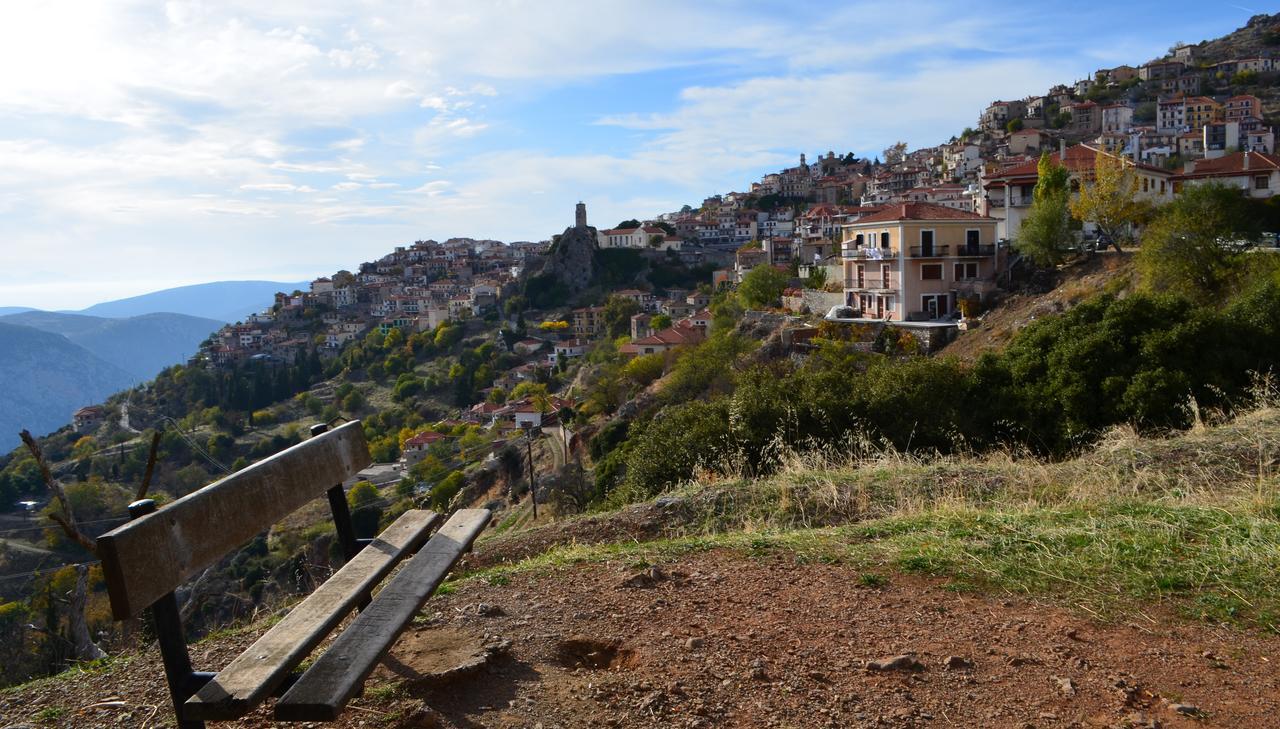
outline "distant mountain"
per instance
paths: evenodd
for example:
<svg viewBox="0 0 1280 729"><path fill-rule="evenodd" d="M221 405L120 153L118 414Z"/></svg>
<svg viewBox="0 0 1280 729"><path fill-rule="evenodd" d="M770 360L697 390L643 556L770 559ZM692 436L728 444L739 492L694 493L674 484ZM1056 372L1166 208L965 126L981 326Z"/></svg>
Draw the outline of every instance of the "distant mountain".
<svg viewBox="0 0 1280 729"><path fill-rule="evenodd" d="M8 306L4 307L0 307L0 316L28 311L33 311L33 309L26 307L17 307Z"/></svg>
<svg viewBox="0 0 1280 729"><path fill-rule="evenodd" d="M223 325L221 321L173 313L157 313L118 319L54 312L31 311L0 317L0 322L28 327L64 336L71 342L82 347L95 356L130 374L135 382L149 380L167 366L180 363L195 353L200 343Z"/></svg>
<svg viewBox="0 0 1280 729"><path fill-rule="evenodd" d="M109 395L128 387L133 379L130 374L99 358L60 335L22 326L0 322L0 384L0 448L8 450L19 445L18 431L27 429L37 436L47 434L69 423L75 410L86 405L101 402Z"/></svg>
<svg viewBox="0 0 1280 729"><path fill-rule="evenodd" d="M130 317L161 312L169 312L213 319L226 323L242 320L246 315L270 307L274 302L274 293L281 291L307 290L310 282L236 281L221 281L168 289L123 299L100 303L82 310L65 312L104 317Z"/></svg>

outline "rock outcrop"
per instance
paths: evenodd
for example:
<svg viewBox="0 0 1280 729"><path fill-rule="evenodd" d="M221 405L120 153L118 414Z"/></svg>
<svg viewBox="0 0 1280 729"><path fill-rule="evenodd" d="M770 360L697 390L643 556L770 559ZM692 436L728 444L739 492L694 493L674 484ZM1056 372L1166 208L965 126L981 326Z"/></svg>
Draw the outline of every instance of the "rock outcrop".
<svg viewBox="0 0 1280 729"><path fill-rule="evenodd" d="M547 284L560 283L568 295L573 296L591 286L596 274L596 228L589 226L580 226L576 225L566 229L554 242L540 271L536 272L536 276L546 280Z"/></svg>

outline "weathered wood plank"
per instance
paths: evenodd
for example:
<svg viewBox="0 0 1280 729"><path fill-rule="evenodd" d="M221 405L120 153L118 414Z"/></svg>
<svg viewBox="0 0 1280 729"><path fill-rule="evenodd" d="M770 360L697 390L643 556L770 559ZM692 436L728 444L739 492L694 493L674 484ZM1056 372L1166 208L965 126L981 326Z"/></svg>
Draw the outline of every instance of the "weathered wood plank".
<svg viewBox="0 0 1280 729"><path fill-rule="evenodd" d="M278 721L323 721L336 719L343 708L446 575L448 571L471 545L490 519L490 511L483 509L459 510L401 570L312 666L276 704L275 714Z"/></svg>
<svg viewBox="0 0 1280 729"><path fill-rule="evenodd" d="M343 482L372 463L359 421L353 421L288 449L177 500L153 514L134 520L98 538L97 542L115 618L121 620L138 615L144 608L200 571L334 485Z"/></svg>
<svg viewBox="0 0 1280 729"><path fill-rule="evenodd" d="M184 702L183 718L203 720L231 720L244 716L283 683L290 673L379 582L406 556L418 549L442 517L432 511L412 510L404 514L245 651L223 669L193 697Z"/></svg>

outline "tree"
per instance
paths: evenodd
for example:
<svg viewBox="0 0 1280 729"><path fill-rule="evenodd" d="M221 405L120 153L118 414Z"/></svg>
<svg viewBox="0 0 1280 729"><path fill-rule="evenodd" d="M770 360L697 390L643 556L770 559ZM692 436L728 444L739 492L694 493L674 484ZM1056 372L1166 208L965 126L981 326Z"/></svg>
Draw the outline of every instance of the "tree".
<svg viewBox="0 0 1280 729"><path fill-rule="evenodd" d="M897 164L903 160L907 151L907 143L900 141L883 150L884 163L888 165Z"/></svg>
<svg viewBox="0 0 1280 729"><path fill-rule="evenodd" d="M635 219L628 219L620 222L616 227L618 229L622 229L637 228L641 227L641 223Z"/></svg>
<svg viewBox="0 0 1280 729"><path fill-rule="evenodd" d="M1012 133L1017 132L1023 129L1024 123L1021 118L1015 118L1006 123L1006 128L1007 132Z"/></svg>
<svg viewBox="0 0 1280 729"><path fill-rule="evenodd" d="M1046 266L1055 265L1061 261L1064 250L1070 238L1070 221L1068 209L1068 174L1065 168L1053 161L1047 152L1040 157L1038 168L1038 180L1033 192L1033 205L1018 232L1015 244L1018 250L1039 265Z"/></svg>
<svg viewBox="0 0 1280 729"><path fill-rule="evenodd" d="M657 314L650 320L650 327L655 331L660 331L672 326L672 320L670 316L665 314Z"/></svg>
<svg viewBox="0 0 1280 729"><path fill-rule="evenodd" d="M1097 150L1092 179L1084 181L1076 198L1070 202L1071 213L1082 222L1093 222L1105 238L1120 252L1119 240L1133 225L1143 222L1149 207L1137 199L1138 178L1130 166L1122 158Z"/></svg>
<svg viewBox="0 0 1280 729"><path fill-rule="evenodd" d="M613 338L630 333L630 320L633 315L640 312L640 305L632 299L615 295L608 298L603 306L602 318L608 337Z"/></svg>
<svg viewBox="0 0 1280 729"><path fill-rule="evenodd" d="M783 291L789 283L789 278L787 274L769 265L759 265L749 271L744 277L738 289L739 294L747 306L755 308L763 308L777 305Z"/></svg>
<svg viewBox="0 0 1280 729"><path fill-rule="evenodd" d="M1238 189L1216 183L1188 185L1173 202L1161 209L1145 231L1137 262L1143 287L1152 291L1168 291L1199 301L1217 300L1242 270L1242 250L1260 237L1262 216Z"/></svg>

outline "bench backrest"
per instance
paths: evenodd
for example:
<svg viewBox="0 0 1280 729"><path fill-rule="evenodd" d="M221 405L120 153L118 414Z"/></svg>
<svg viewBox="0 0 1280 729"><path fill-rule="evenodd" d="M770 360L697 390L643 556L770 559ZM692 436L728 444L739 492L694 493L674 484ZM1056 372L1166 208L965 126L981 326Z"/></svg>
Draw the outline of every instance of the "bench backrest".
<svg viewBox="0 0 1280 729"><path fill-rule="evenodd" d="M120 621L140 614L143 610L199 572L332 487L346 481L372 462L360 423L355 420L289 448L181 498L151 514L132 521L101 536L97 542L114 617Z"/></svg>

